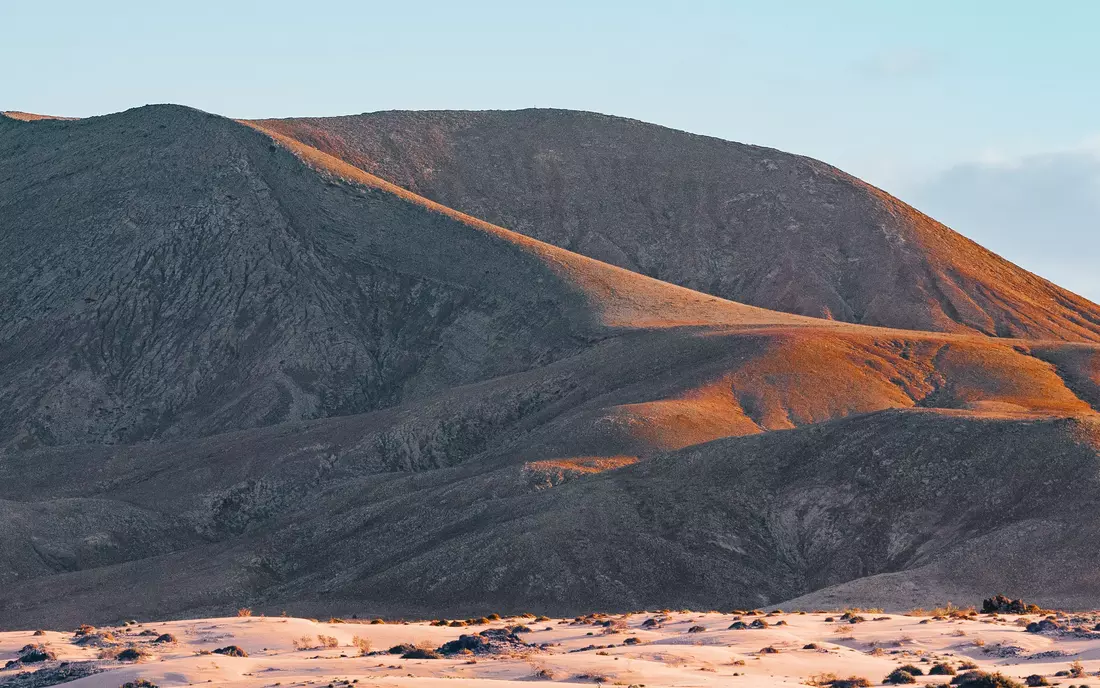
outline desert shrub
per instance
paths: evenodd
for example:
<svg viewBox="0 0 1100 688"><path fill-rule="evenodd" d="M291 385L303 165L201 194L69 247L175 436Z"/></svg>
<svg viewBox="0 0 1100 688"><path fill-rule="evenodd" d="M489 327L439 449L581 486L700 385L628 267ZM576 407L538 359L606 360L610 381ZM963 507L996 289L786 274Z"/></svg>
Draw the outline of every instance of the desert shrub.
<svg viewBox="0 0 1100 688"><path fill-rule="evenodd" d="M983 600L982 607L982 613L991 614L1001 613L1006 614L1026 614L1037 613L1041 610L1036 604L1026 604L1021 599L1013 600L1003 595L998 594L991 598Z"/></svg>
<svg viewBox="0 0 1100 688"><path fill-rule="evenodd" d="M962 688L1024 688L1024 685L1019 681L999 673L995 674L987 674L986 671L969 671L961 677L955 677L951 683ZM963 681L958 679L963 677Z"/></svg>
<svg viewBox="0 0 1100 688"><path fill-rule="evenodd" d="M351 645L359 650L361 655L365 655L369 654L372 648L372 644L370 640L359 636L354 636L351 642Z"/></svg>
<svg viewBox="0 0 1100 688"><path fill-rule="evenodd" d="M403 643L390 647L387 651L389 654L400 655L410 652L415 649L417 649L416 646L410 643Z"/></svg>
<svg viewBox="0 0 1100 688"><path fill-rule="evenodd" d="M317 637L319 645L319 647L326 649L332 649L339 646L339 642L336 637L319 634Z"/></svg>
<svg viewBox="0 0 1100 688"><path fill-rule="evenodd" d="M821 649L819 645L811 642L803 646L802 650L816 650Z"/></svg>
<svg viewBox="0 0 1100 688"><path fill-rule="evenodd" d="M381 618L376 618L371 620L370 624L376 625L385 624L385 621Z"/></svg>
<svg viewBox="0 0 1100 688"><path fill-rule="evenodd" d="M486 618L490 621L497 621L501 620L501 616L500 615L496 613L491 613L493 614L489 614Z"/></svg>
<svg viewBox="0 0 1100 688"><path fill-rule="evenodd" d="M625 639L623 642L624 645L636 645L641 642L639 638L633 636Z"/></svg>
<svg viewBox="0 0 1100 688"><path fill-rule="evenodd" d="M781 651L771 646L767 646L758 651L762 654L777 654Z"/></svg>
<svg viewBox="0 0 1100 688"><path fill-rule="evenodd" d="M147 651L137 647L128 647L116 653L114 657L116 660L124 662L136 662L150 655Z"/></svg>
<svg viewBox="0 0 1100 688"><path fill-rule="evenodd" d="M553 680L554 674L551 669L545 668L538 668L534 674L534 678L544 680Z"/></svg>
<svg viewBox="0 0 1100 688"><path fill-rule="evenodd" d="M853 676L843 679L838 679L829 684L833 688L869 688L872 684L869 679L862 677Z"/></svg>
<svg viewBox="0 0 1100 688"><path fill-rule="evenodd" d="M909 664L898 667L899 670L904 671L914 676L919 676L923 675L923 670L915 665Z"/></svg>
<svg viewBox="0 0 1100 688"><path fill-rule="evenodd" d="M462 620L453 620L447 625L450 627L464 627L468 625L466 621Z"/></svg>
<svg viewBox="0 0 1100 688"><path fill-rule="evenodd" d="M143 678L140 678L135 680L121 685L120 688L158 688L157 685Z"/></svg>
<svg viewBox="0 0 1100 688"><path fill-rule="evenodd" d="M1049 686L1050 684L1046 678L1038 674L1031 674L1024 679L1027 686L1032 687Z"/></svg>
<svg viewBox="0 0 1100 688"><path fill-rule="evenodd" d="M96 632L96 627L87 624L83 624L74 631L74 636L84 636Z"/></svg>
<svg viewBox="0 0 1100 688"><path fill-rule="evenodd" d="M700 625L696 625L689 628L687 632L690 633L699 633L707 631L706 627Z"/></svg>
<svg viewBox="0 0 1100 688"><path fill-rule="evenodd" d="M43 662L57 659L56 653L44 645L37 644L33 645L26 645L20 651L18 657L19 661L26 664Z"/></svg>
<svg viewBox="0 0 1100 688"><path fill-rule="evenodd" d="M956 670L951 665L944 663L936 663L929 669L928 674L931 675L956 675Z"/></svg>
<svg viewBox="0 0 1100 688"><path fill-rule="evenodd" d="M976 670L980 667L976 663L970 660L964 660L959 663L959 669L966 671L972 670Z"/></svg>
<svg viewBox="0 0 1100 688"><path fill-rule="evenodd" d="M1024 688L1024 685L1015 680L998 673L991 674L983 671L971 671L964 674L957 676L951 683L962 688Z"/></svg>
<svg viewBox="0 0 1100 688"><path fill-rule="evenodd" d="M546 616L542 615L540 615L534 618L535 623L536 622L545 622L550 620L550 618Z"/></svg>
<svg viewBox="0 0 1100 688"><path fill-rule="evenodd" d="M601 674L589 674L586 673L582 674L577 674L572 678L583 681L589 681L599 683L609 683L610 679L606 676Z"/></svg>
<svg viewBox="0 0 1100 688"><path fill-rule="evenodd" d="M177 638L173 634L169 633L165 633L156 637L153 641L155 643L177 643Z"/></svg>
<svg viewBox="0 0 1100 688"><path fill-rule="evenodd" d="M1069 671L1069 676L1075 678L1080 678L1085 676L1085 670L1082 664L1079 660L1075 660L1071 665Z"/></svg>
<svg viewBox="0 0 1100 688"><path fill-rule="evenodd" d="M293 640L292 642L294 649L299 651L312 649L314 648L312 636L301 636L301 637Z"/></svg>
<svg viewBox="0 0 1100 688"><path fill-rule="evenodd" d="M34 630L33 636L42 636L46 635L46 631L40 629L35 631Z"/></svg>
<svg viewBox="0 0 1100 688"><path fill-rule="evenodd" d="M416 647L400 655L402 659L443 659L442 655L432 649Z"/></svg>
<svg viewBox="0 0 1100 688"><path fill-rule="evenodd" d="M252 610L249 608L239 608L236 613L236 617L252 617Z"/></svg>
<svg viewBox="0 0 1100 688"><path fill-rule="evenodd" d="M231 657L248 657L248 653L242 648L236 645L231 645L213 650L213 653Z"/></svg>
<svg viewBox="0 0 1100 688"><path fill-rule="evenodd" d="M916 683L915 677L910 673L899 668L894 670L883 679L883 684L893 684L897 685L904 684L911 684Z"/></svg>

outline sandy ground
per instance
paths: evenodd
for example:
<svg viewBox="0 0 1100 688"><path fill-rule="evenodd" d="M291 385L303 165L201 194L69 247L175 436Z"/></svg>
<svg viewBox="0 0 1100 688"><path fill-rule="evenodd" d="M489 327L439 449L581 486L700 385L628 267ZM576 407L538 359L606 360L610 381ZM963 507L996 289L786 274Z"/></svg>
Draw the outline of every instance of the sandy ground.
<svg viewBox="0 0 1100 688"><path fill-rule="evenodd" d="M35 637L32 631L0 632L0 666L17 656L24 645L41 642L57 654L57 660L0 670L0 685L32 685L22 673L58 667L63 661L93 662L106 671L71 682L66 686L116 688L141 677L158 686L292 687L355 684L373 686L521 686L532 682L661 686L786 686L803 684L822 673L863 676L877 686L892 669L909 662L926 670L940 660L957 667L966 661L1019 678L1038 673L1067 685L1091 680L1054 676L1078 659L1091 678L1100 670L1100 632L1093 632L1096 614L1059 615L1061 630L1027 633L1023 625L1042 616L976 616L966 619L860 613L865 622L841 622L839 613L782 613L761 615L678 612L601 616L579 620L513 618L461 628L432 626L427 622L372 624L360 622L332 623L297 618L241 617L146 623L97 630L113 633L115 650L138 645L152 654L136 663L96 658L103 648L78 646L73 631L49 631ZM460 635L519 624L531 628L517 635L535 647L501 654L460 655L443 659L405 659L385 651L401 642L436 648ZM295 640L318 646L317 635L335 637L338 647L327 649L295 649ZM727 630L736 619L749 623L764 618L769 628ZM208 653L231 644L245 649L248 658ZM151 632L174 634L175 643L153 643ZM919 676L917 685L946 682L951 676ZM364 656L352 640L357 636L370 642L370 652ZM662 619L656 627L642 626L648 619ZM761 652L767 646L779 652Z"/></svg>

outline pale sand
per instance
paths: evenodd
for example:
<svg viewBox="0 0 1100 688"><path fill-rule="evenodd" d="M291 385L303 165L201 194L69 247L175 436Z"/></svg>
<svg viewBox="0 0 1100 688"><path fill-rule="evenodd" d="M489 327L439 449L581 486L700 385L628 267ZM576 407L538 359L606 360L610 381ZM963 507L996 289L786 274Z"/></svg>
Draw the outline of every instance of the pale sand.
<svg viewBox="0 0 1100 688"><path fill-rule="evenodd" d="M868 677L876 686L895 667L908 662L927 669L933 661L975 661L982 669L1019 677L1067 670L1074 659L1081 661L1091 678L1061 678L1062 683L1100 683L1100 638L1026 633L1019 620L1037 620L1039 615L930 620L925 617L861 613L868 621L855 624L824 621L833 614L820 613L741 617L745 622L764 617L772 626L766 629L726 630L736 617L732 614L676 612L656 629L642 628L643 621L660 614L642 613L604 618L626 620L626 630L610 634L593 624L516 618L468 628L434 627L425 622L403 624L329 623L296 618L242 617L148 623L110 629L122 643L140 643L154 654L137 664L100 661L108 671L64 685L113 688L142 677L160 686L210 685L231 687L320 686L358 679L359 686L529 686L532 682L594 685L593 676L602 676L607 684L658 686L794 686L821 672ZM457 657L439 660L406 660L390 654L361 656L350 644L355 635L370 640L376 652L404 642L436 647L463 634L518 624L528 625L533 631L519 634L526 643L551 644L550 648L512 656ZM35 638L30 631L0 633L0 667L28 643L45 642L63 660L91 660L98 650L73 645L73 632L50 632ZM328 650L294 650L293 639L320 634L335 637L341 646ZM155 645L137 634L148 629L177 636L175 645ZM248 659L197 653L233 644L249 652ZM19 672L58 663L0 671L0 687ZM917 684L946 682L950 676L921 676ZM1090 613L1076 620L1090 630L1097 620ZM1059 650L1063 656L1028 659L1027 655ZM609 649L569 652L590 645L616 645ZM1019 657L997 657L998 650L1010 647ZM539 669L550 671L552 679L535 678ZM631 635L641 640L639 645L622 644ZM779 650L779 654L761 654L766 645ZM688 633L689 627L706 626L705 632ZM822 649L802 649L807 643L818 643Z"/></svg>

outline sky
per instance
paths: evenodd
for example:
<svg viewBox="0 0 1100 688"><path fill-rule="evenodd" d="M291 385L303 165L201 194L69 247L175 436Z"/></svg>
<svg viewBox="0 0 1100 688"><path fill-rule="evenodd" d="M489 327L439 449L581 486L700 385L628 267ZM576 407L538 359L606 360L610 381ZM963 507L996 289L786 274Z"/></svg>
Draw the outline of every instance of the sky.
<svg viewBox="0 0 1100 688"><path fill-rule="evenodd" d="M0 108L74 116L103 114L150 103L174 102L233 117L332 115L391 109L480 109L552 107L592 110L813 156L878 185L1015 262L1095 300L1100 300L1100 277L1092 259L1100 253L1100 46L1100 3L1083 0L1049 2L910 0L626 1L612 0L385 2L335 0L308 3L279 0L158 3L116 0L31 2L0 0Z"/></svg>

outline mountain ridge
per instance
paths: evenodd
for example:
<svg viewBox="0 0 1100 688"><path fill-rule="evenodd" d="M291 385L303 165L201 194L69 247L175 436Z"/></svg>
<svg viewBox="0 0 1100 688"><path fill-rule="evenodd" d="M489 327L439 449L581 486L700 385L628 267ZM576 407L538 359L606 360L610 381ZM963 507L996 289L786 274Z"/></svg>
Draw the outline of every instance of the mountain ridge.
<svg viewBox="0 0 1100 688"><path fill-rule="evenodd" d="M242 606L322 615L464 615L530 609L568 613L653 606L758 606L806 595L884 599L900 586L923 605L946 593L998 584L1043 602L1100 600L1087 574L1098 562L1080 543L1098 532L1100 344L895 329L767 311L672 285L519 234L422 197L295 139L181 106L158 106L87 120L0 121L0 507L0 625L78 624L126 617L215 615ZM1022 551L1060 563L1017 576L1004 544L1016 539Z"/></svg>
<svg viewBox="0 0 1100 688"><path fill-rule="evenodd" d="M776 150L673 130L630 119L576 111L531 109L512 111L389 111L339 117L256 120L266 127L303 141L422 195L556 245L674 283L733 300L770 309L906 329L980 332L987 335L1096 341L1100 330L1100 307L998 257L882 191L820 161Z"/></svg>

